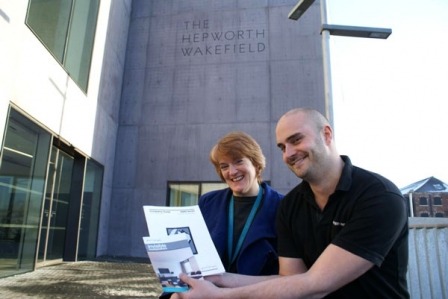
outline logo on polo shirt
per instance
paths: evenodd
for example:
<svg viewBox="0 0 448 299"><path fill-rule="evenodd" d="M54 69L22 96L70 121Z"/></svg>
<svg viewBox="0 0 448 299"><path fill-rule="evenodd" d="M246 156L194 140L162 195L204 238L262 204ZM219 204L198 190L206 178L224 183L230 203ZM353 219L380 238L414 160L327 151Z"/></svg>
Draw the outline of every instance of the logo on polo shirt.
<svg viewBox="0 0 448 299"><path fill-rule="evenodd" d="M333 225L335 226L339 226L344 227L345 225L345 223L337 222L338 221L333 221Z"/></svg>

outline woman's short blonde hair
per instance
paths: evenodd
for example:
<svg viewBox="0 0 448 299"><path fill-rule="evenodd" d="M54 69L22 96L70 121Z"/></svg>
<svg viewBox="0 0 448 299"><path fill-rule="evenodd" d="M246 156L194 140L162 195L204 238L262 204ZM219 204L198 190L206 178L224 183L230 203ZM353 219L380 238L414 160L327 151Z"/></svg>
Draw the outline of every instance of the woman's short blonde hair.
<svg viewBox="0 0 448 299"><path fill-rule="evenodd" d="M221 138L218 142L212 149L210 153L210 160L215 168L217 173L222 180L222 181L226 181L222 175L219 160L223 157L228 157L232 159L248 158L252 163L256 170L256 174L258 182L261 183L262 179L261 175L266 166L265 157L260 146L253 137L246 133L239 131L231 132Z"/></svg>

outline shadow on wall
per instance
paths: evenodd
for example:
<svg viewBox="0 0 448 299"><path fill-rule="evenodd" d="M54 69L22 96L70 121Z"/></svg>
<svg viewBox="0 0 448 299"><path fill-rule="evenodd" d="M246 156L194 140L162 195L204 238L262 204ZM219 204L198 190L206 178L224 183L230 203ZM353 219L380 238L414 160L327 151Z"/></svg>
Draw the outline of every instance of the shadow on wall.
<svg viewBox="0 0 448 299"><path fill-rule="evenodd" d="M10 20L8 15L1 9L0 10L0 15L6 22L10 23Z"/></svg>

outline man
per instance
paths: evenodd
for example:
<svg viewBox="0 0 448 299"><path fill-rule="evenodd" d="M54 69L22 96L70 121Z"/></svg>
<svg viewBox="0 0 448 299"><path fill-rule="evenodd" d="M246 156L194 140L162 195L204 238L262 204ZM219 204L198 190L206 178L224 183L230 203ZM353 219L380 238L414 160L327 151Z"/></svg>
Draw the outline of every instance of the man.
<svg viewBox="0 0 448 299"><path fill-rule="evenodd" d="M294 109L282 116L277 124L276 133L277 144L283 154L283 160L292 171L303 181L285 196L280 206L277 218L279 265L279 275L258 277L231 274L209 277L207 281L200 281L184 276L180 277L192 287L189 292L176 294L171 298L364 298L409 298L406 279L408 252L408 236L407 215L404 200L396 186L388 180L377 174L352 166L348 157L339 155L335 146L332 129L327 120L317 111L310 109Z"/></svg>

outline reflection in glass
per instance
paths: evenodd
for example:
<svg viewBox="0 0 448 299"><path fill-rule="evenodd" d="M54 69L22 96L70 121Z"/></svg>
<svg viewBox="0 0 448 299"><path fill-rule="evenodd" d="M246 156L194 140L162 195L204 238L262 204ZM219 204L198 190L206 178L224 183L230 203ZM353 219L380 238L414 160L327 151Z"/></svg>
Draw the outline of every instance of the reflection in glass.
<svg viewBox="0 0 448 299"><path fill-rule="evenodd" d="M62 259L63 255L70 199L70 193L73 165L73 158L67 154L53 146L50 160L48 181L46 190L45 203L42 218L42 224L38 258L40 262L49 260Z"/></svg>
<svg viewBox="0 0 448 299"><path fill-rule="evenodd" d="M51 136L15 111L11 110L5 134L5 139L2 150L0 170L0 277L29 271L33 271L38 232L39 220L43 195L47 159L50 146Z"/></svg>
<svg viewBox="0 0 448 299"><path fill-rule="evenodd" d="M169 183L169 206L184 206L197 205L200 196L208 192L221 189L228 187L226 183L200 183L202 182L194 183L184 183L181 182L177 183Z"/></svg>
<svg viewBox="0 0 448 299"><path fill-rule="evenodd" d="M64 51L66 44L66 38L69 26L69 22L72 0L45 1L39 0L31 0L29 3L27 23L30 27L43 43L59 62L63 62Z"/></svg>
<svg viewBox="0 0 448 299"><path fill-rule="evenodd" d="M1 149L0 164L0 278L34 270L36 268L65 260L88 259L96 257L96 250L103 171L103 166L78 154L57 139L53 140L52 135L15 110L11 108L5 132L5 138Z"/></svg>
<svg viewBox="0 0 448 299"><path fill-rule="evenodd" d="M27 13L26 22L28 26L45 46L48 50L64 68L70 76L78 85L82 90L87 91L87 87L91 62L94 39L98 13L99 9L99 0L30 0Z"/></svg>

